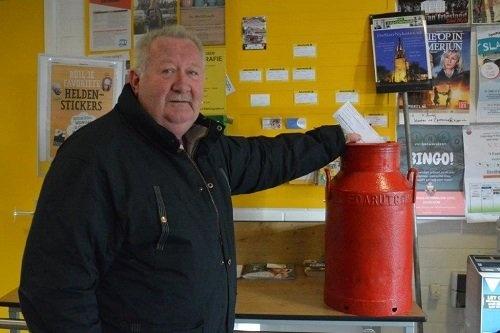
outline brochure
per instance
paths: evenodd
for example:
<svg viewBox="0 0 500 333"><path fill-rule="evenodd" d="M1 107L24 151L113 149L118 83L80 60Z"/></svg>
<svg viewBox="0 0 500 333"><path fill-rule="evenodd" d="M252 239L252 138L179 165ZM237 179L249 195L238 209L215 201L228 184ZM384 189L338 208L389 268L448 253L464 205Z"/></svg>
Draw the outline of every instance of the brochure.
<svg viewBox="0 0 500 333"><path fill-rule="evenodd" d="M431 71L429 51L427 41L427 31L425 18L422 12L414 13L391 13L375 15L371 15L371 26L376 88L377 93L399 92L427 90L431 89Z"/></svg>
<svg viewBox="0 0 500 333"><path fill-rule="evenodd" d="M325 263L323 259L319 260L315 260L307 259L303 261L304 272L306 276L310 276L312 277L316 276L321 277L325 275Z"/></svg>
<svg viewBox="0 0 500 333"><path fill-rule="evenodd" d="M497 26L482 26L477 28L477 69L478 75L477 98L477 122L500 122L500 28Z"/></svg>
<svg viewBox="0 0 500 333"><path fill-rule="evenodd" d="M470 91L471 39L471 31L469 27L430 26L428 30L428 41L431 58L431 67L433 78L432 90L416 92L408 92L408 110L410 110L410 124L429 125L469 125ZM404 105L400 105L401 110Z"/></svg>
<svg viewBox="0 0 500 333"><path fill-rule="evenodd" d="M410 12L421 11L425 12L425 17L428 25L459 24L469 23L469 12L470 0L441 0L437 1L421 0L398 0L398 12Z"/></svg>
<svg viewBox="0 0 500 333"><path fill-rule="evenodd" d="M277 279L282 280L295 278L295 268L293 264L285 264L263 263L251 263L243 265L241 274L242 278L247 279Z"/></svg>

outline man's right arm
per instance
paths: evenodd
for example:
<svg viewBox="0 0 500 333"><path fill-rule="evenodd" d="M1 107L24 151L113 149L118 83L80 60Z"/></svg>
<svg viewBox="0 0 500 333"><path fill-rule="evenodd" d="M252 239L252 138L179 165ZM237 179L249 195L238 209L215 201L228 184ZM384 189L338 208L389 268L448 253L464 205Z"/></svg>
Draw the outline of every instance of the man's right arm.
<svg viewBox="0 0 500 333"><path fill-rule="evenodd" d="M79 159L60 159L56 158L45 180L27 241L23 259L19 294L22 311L31 332L101 332L98 307L95 293L100 271L111 261L107 241L113 214L109 206L109 199L105 194L105 182L96 168Z"/></svg>

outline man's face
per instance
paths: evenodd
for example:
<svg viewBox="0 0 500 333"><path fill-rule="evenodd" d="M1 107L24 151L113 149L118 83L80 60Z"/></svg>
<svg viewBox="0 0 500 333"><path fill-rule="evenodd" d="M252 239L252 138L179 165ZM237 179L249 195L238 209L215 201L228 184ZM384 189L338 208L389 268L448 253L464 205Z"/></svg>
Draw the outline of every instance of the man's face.
<svg viewBox="0 0 500 333"><path fill-rule="evenodd" d="M204 62L200 52L191 40L167 37L159 37L152 42L150 49L150 56L143 72L140 76L135 71L131 71L131 85L141 104L148 113L161 125L168 129L180 140L198 117L202 103L204 78Z"/></svg>

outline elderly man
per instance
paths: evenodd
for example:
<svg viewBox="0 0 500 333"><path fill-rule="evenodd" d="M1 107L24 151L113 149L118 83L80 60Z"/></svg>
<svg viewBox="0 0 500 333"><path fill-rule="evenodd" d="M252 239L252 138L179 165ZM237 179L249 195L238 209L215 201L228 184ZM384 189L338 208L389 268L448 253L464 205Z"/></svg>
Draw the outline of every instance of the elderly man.
<svg viewBox="0 0 500 333"><path fill-rule="evenodd" d="M236 290L236 272L231 195L258 191L273 187L322 167L342 153L346 142L359 140L357 133L345 137L339 126L326 126L301 134L284 134L274 138L260 137L249 138L225 136L221 125L201 115L204 75L204 56L200 41L179 25L146 34L137 48L137 65L113 110L70 136L60 148L46 177L40 196L24 254L20 290L21 307L31 332L196 332L221 333L233 331Z"/></svg>

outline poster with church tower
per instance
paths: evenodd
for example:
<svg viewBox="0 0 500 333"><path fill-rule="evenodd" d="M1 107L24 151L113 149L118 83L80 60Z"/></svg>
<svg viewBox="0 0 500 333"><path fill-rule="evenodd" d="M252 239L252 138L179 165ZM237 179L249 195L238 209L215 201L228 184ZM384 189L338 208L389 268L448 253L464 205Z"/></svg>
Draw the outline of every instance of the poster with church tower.
<svg viewBox="0 0 500 333"><path fill-rule="evenodd" d="M371 16L372 45L373 49L376 89L377 93L416 91L427 90L431 89L431 81L432 77L427 39L426 22L423 13L390 13Z"/></svg>

